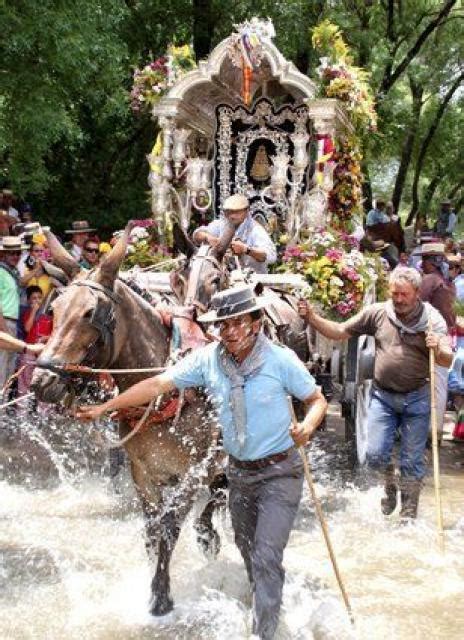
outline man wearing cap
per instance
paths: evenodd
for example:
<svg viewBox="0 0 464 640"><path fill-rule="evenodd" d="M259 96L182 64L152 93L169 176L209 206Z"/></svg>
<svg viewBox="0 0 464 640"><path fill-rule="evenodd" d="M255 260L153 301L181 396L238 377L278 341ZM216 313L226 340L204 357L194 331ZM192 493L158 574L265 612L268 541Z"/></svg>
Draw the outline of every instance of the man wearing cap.
<svg viewBox="0 0 464 640"><path fill-rule="evenodd" d="M21 252L26 248L18 237L6 236L1 239L0 250L0 331L7 333L14 337L17 335L17 322L19 317L20 303L20 293L19 274L16 267L21 256ZM0 349L0 392L10 376L14 373L16 361L16 357L13 352Z"/></svg>
<svg viewBox="0 0 464 640"><path fill-rule="evenodd" d="M379 198L376 202L376 206L370 210L367 216L366 223L366 227L371 227L379 223L383 224L388 223L390 219L385 211L385 201Z"/></svg>
<svg viewBox="0 0 464 640"><path fill-rule="evenodd" d="M71 225L72 228L65 231L65 233L71 235L71 241L65 245L66 248L71 255L78 261L82 258L82 250L86 241L88 240L89 234L95 231L95 229L89 227L88 222L84 220L79 221L73 221Z"/></svg>
<svg viewBox="0 0 464 640"><path fill-rule="evenodd" d="M434 348L436 364L442 367L449 367L453 358L444 319L430 304L422 302L420 298L421 274L414 268L398 267L390 273L389 286L391 299L385 302L373 304L366 307L349 320L339 323L323 318L305 301L299 302L299 313L315 330L331 340L342 341L362 335L369 335L375 337L375 358L374 377L368 413L367 444L367 463L373 468L385 472L385 494L381 502L382 513L391 515L397 507L398 486L392 462L392 455L396 437L400 434L400 472L399 487L401 495L401 517L407 519L416 518L422 482L425 475L425 451L429 431L430 409L429 349Z"/></svg>
<svg viewBox="0 0 464 640"><path fill-rule="evenodd" d="M312 436L326 413L327 404L313 378L291 350L269 341L261 331L261 310L267 303L266 298L256 298L251 288L242 286L217 293L211 300L212 310L199 318L200 322L214 322L219 325L220 341L194 351L162 374L137 384L117 397L101 405L79 408L77 416L86 419L95 419L110 411L146 403L154 397L177 388L204 387L216 409L223 436L224 448L229 455L228 475L230 490L229 504L236 543L243 557L252 587L254 632L263 640L272 640L277 626L284 582L283 554L300 501L303 479L302 462L294 446L303 446ZM302 423L293 424L287 397L292 395L306 404L308 411Z"/></svg>
<svg viewBox="0 0 464 640"><path fill-rule="evenodd" d="M198 244L206 242L212 246L216 245L228 222L236 226L236 234L231 243L231 248L234 254L238 256L242 267L248 267L259 273L267 273L269 265L274 263L277 257L275 245L264 227L254 220L249 212L249 201L244 195L236 194L224 200L224 217L213 221L209 225L196 229L192 236L194 241Z"/></svg>
<svg viewBox="0 0 464 640"><path fill-rule="evenodd" d="M441 202L441 209L438 215L436 225L436 232L440 237L444 237L452 235L455 229L457 221L457 217L455 213L451 210L451 200L445 200Z"/></svg>

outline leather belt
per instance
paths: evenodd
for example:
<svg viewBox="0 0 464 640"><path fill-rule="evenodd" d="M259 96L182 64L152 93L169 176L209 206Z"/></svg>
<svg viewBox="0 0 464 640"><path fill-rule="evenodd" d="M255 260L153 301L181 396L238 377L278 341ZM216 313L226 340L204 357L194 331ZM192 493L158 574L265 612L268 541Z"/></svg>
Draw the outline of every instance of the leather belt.
<svg viewBox="0 0 464 640"><path fill-rule="evenodd" d="M294 446L285 451L270 455L266 457L254 460L240 460L229 454L229 461L232 466L239 469L248 470L259 470L282 461L288 458L290 454L294 451Z"/></svg>
<svg viewBox="0 0 464 640"><path fill-rule="evenodd" d="M3 316L4 319L9 321L14 322L16 323L18 320L18 318L13 318L5 316Z"/></svg>

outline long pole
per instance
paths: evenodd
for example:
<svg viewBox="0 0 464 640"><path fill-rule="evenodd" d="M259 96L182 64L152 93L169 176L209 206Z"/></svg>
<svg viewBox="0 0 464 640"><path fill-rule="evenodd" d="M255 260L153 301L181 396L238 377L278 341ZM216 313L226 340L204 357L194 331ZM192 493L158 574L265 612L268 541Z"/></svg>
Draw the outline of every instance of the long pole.
<svg viewBox="0 0 464 640"><path fill-rule="evenodd" d="M303 447L299 446L298 451L303 463L305 479L306 479L311 496L313 500L318 518L320 523L324 538L335 575L348 615L352 624L355 625L354 617L350 602L342 578L331 542L327 524L315 488L310 465ZM297 425L297 421L291 399L289 397L289 406L293 423Z"/></svg>
<svg viewBox="0 0 464 640"><path fill-rule="evenodd" d="M430 381L431 407L431 420L432 442L433 471L434 475L435 504L439 546L442 553L445 549L442 507L441 494L440 473L438 443L438 430L435 385L435 352L433 348L429 348L429 355ZM429 332L432 331L431 320L429 320Z"/></svg>

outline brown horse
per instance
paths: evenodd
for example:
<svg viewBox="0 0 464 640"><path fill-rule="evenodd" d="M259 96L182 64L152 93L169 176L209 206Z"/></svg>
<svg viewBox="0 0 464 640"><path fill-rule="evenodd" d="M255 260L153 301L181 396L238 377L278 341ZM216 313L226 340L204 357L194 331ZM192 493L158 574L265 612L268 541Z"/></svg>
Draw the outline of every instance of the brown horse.
<svg viewBox="0 0 464 640"><path fill-rule="evenodd" d="M169 356L170 332L152 307L117 278L120 264L124 256L128 232L124 236L97 269L82 273L78 264L64 249L53 235L49 233L49 244L56 262L71 278L70 284L53 303L54 327L52 335L37 364L40 368L34 373L33 387L39 399L49 402L59 402L74 381L61 373L63 365L80 363L102 368L129 369L164 366ZM173 426L173 420L165 421L140 431L124 445L130 460L132 475L142 504L146 525L147 549L151 558L157 553L157 569L151 585L152 595L150 610L154 615L163 615L173 608L170 587L169 567L171 556L182 524L191 507L201 481L199 477L212 476L215 455L212 451L211 419L204 398L192 393ZM202 519L203 540L212 544L220 542L211 522L211 506ZM149 374L118 374L114 376L120 390L124 390ZM131 430L124 420L120 423L120 435L124 437Z"/></svg>

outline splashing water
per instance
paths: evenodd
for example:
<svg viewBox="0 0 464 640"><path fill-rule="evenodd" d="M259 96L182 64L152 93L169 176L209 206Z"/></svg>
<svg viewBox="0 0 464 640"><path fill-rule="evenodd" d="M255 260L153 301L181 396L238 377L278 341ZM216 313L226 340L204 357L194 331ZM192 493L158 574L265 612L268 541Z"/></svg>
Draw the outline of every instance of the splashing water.
<svg viewBox="0 0 464 640"><path fill-rule="evenodd" d="M224 513L216 518L223 545L217 561L206 559L197 546L193 522L196 512L188 518L173 556L171 576L175 610L163 618L152 618L148 613L151 572L144 549L143 522L128 472L123 470L117 495L108 477L104 457L84 463L81 450L73 466L67 461L63 441L58 448L53 438L41 431L39 424L22 426L44 449L53 448L52 461L62 465L58 480L51 486L36 487L32 482L15 483L6 475L0 486L0 637L10 639L129 640L236 640L251 638L250 593L242 561L235 546L228 516ZM443 557L438 552L434 519L433 489L428 478L420 508L420 517L415 524L400 527L397 516L382 518L379 507L381 491L378 487L359 488L363 479L347 470L338 441L332 448L327 443L331 434L321 434L311 456L317 488L328 523L333 544L356 618L356 631L349 626L310 499L306 490L285 556L286 580L282 613L276 640L422 639L427 638L457 640L463 636L464 612L460 605L464 572L464 559L460 546L464 530L463 477L453 472L443 474L443 486L447 549Z"/></svg>

